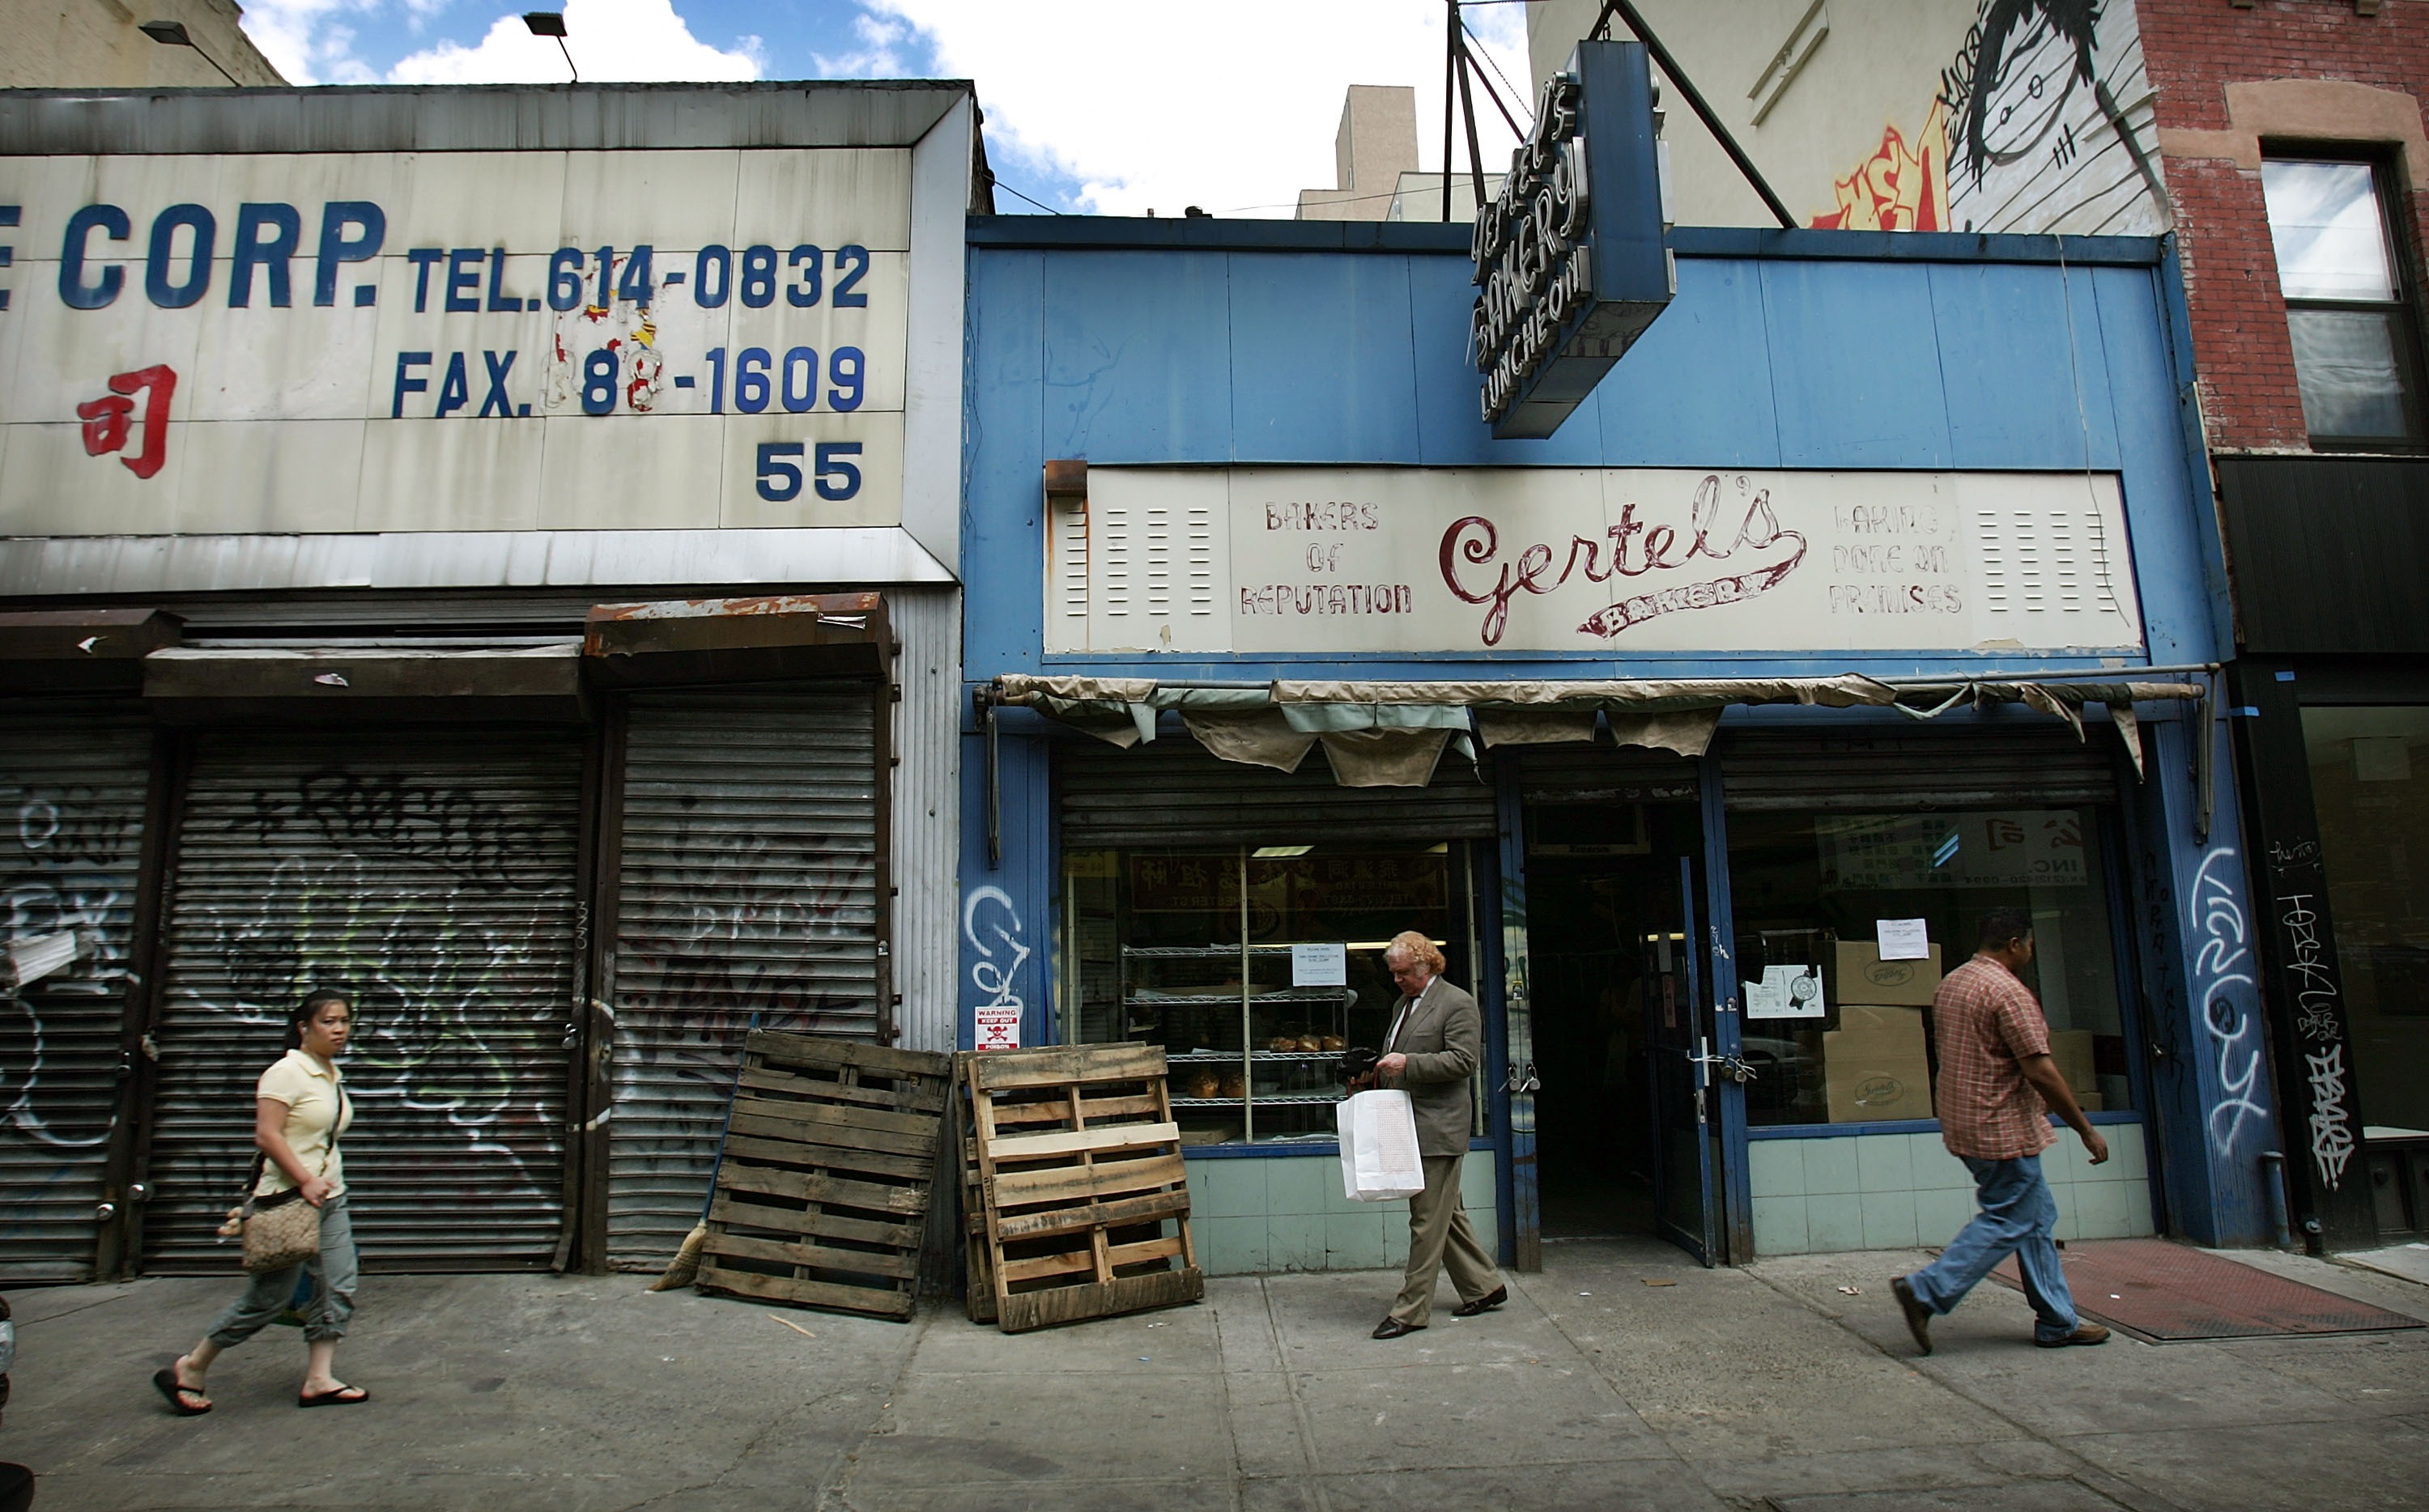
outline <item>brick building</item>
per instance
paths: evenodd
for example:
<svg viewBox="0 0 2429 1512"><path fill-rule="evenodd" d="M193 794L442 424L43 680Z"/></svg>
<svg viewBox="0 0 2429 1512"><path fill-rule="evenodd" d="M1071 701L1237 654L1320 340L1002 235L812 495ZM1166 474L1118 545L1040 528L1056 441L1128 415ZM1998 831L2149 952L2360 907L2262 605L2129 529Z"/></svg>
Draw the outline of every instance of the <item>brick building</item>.
<svg viewBox="0 0 2429 1512"><path fill-rule="evenodd" d="M2429 1222L2429 631L2415 609L2429 552L2429 422L2425 422L2420 284L2429 235L2429 154L2421 106L2429 89L2429 5L2417 0L2139 0L2140 26L2180 254L2202 423L2218 492L2235 647L2227 700L2247 801L2257 948L2296 1218L2316 1242L2349 1249L2418 1237ZM2212 1017L2212 1036L2225 1042L2239 1030Z"/></svg>

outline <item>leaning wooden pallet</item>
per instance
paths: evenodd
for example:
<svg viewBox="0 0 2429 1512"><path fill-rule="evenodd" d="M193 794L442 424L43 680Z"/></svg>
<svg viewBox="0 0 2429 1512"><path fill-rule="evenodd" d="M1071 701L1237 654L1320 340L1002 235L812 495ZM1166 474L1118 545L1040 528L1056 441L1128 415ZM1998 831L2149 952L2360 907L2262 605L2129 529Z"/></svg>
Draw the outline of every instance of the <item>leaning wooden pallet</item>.
<svg viewBox="0 0 2429 1512"><path fill-rule="evenodd" d="M699 1287L739 1296L859 1312L907 1321L915 1309L918 1260L950 1088L950 1057L760 1029L748 1037L730 1130L718 1170Z"/></svg>
<svg viewBox="0 0 2429 1512"><path fill-rule="evenodd" d="M967 1077L997 1323L1005 1333L1200 1300L1204 1289L1188 1224L1189 1199L1178 1129L1171 1115L1161 1046L1123 1044L985 1053L968 1060Z"/></svg>
<svg viewBox="0 0 2429 1512"><path fill-rule="evenodd" d="M953 1081L950 1101L949 1135L957 1153L961 1180L959 1211L966 1260L965 1302L967 1314L973 1323L996 1323L994 1279L988 1257L987 1231L975 1137L970 1115L967 1064L977 1052L957 1052L954 1058Z"/></svg>

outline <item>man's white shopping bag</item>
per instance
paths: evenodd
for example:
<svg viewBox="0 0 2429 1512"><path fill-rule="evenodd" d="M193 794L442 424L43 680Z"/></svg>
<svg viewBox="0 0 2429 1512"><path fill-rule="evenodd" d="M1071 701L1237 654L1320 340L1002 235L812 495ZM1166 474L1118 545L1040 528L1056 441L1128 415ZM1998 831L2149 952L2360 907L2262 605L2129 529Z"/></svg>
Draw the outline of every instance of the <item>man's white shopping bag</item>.
<svg viewBox="0 0 2429 1512"><path fill-rule="evenodd" d="M1421 1193L1426 1187L1412 1104L1405 1091L1381 1090L1358 1093L1336 1106L1345 1194L1352 1200L1373 1201L1402 1199Z"/></svg>

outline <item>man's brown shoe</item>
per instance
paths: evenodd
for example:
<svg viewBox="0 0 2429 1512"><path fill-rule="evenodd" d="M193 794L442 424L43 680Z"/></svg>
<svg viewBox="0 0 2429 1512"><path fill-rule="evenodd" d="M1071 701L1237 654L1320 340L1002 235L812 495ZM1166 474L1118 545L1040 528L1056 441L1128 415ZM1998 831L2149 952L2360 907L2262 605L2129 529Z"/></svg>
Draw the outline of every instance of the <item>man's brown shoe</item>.
<svg viewBox="0 0 2429 1512"><path fill-rule="evenodd" d="M1892 1280L1891 1289L1899 1304L1910 1333L1921 1354L1926 1356L1933 1352L1928 1331L1931 1313L1914 1293L1907 1278L1899 1275Z"/></svg>
<svg viewBox="0 0 2429 1512"><path fill-rule="evenodd" d="M1453 1316L1460 1318L1472 1317L1500 1307L1508 1301L1507 1287L1496 1287L1492 1292L1469 1302L1460 1303L1453 1310Z"/></svg>
<svg viewBox="0 0 2429 1512"><path fill-rule="evenodd" d="M2110 1336L2110 1330L2103 1325L2088 1322L2080 1323L2072 1334L2059 1339L2045 1339L2036 1335L2034 1341L2038 1347L2054 1348L2074 1345L2094 1346L2106 1342Z"/></svg>
<svg viewBox="0 0 2429 1512"><path fill-rule="evenodd" d="M1393 1339L1422 1329L1425 1325L1409 1323L1388 1315L1373 1330L1371 1337L1377 1339Z"/></svg>

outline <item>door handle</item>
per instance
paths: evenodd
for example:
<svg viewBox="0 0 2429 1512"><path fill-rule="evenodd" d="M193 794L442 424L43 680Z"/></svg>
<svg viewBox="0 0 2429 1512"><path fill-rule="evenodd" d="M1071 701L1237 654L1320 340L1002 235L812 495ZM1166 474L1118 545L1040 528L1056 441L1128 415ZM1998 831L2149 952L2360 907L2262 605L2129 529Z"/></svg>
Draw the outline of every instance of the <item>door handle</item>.
<svg viewBox="0 0 2429 1512"><path fill-rule="evenodd" d="M1512 1061L1505 1081L1505 1091L1513 1094L1533 1093L1541 1089L1534 1062L1530 1060L1523 1063Z"/></svg>
<svg viewBox="0 0 2429 1512"><path fill-rule="evenodd" d="M1740 1085L1759 1078L1759 1073L1738 1054L1698 1055L1688 1058L1692 1063L1716 1068L1718 1073Z"/></svg>

